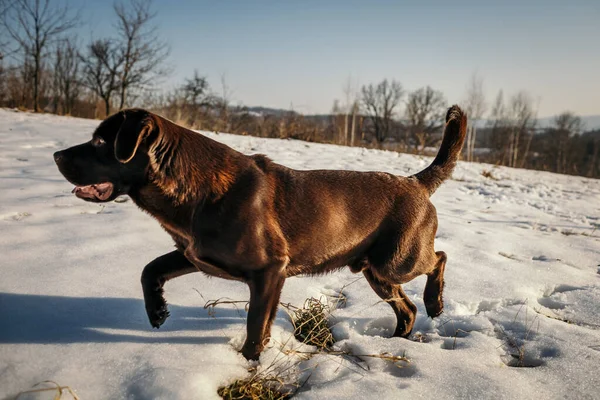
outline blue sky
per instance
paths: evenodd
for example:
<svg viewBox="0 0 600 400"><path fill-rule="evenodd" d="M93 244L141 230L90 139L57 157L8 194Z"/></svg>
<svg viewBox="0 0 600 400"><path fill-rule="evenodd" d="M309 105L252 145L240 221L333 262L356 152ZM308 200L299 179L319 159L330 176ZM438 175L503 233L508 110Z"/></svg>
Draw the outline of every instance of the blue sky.
<svg viewBox="0 0 600 400"><path fill-rule="evenodd" d="M294 109L306 113L329 112L335 98L343 99L342 85L350 75L362 85L388 78L399 80L408 91L427 85L444 92L449 104L463 100L467 82L474 71L483 77L488 101L492 101L499 89L503 89L506 96L525 88L539 103L539 116L549 116L569 109L583 115L600 114L600 0L546 1L374 1L206 1L174 0L154 2L160 33L172 46L170 62L174 71L164 84L165 88L172 87L197 70L208 78L214 90L219 90L221 74L225 75L235 103ZM85 24L78 30L82 40L112 34L112 1L72 0L71 4L81 8Z"/></svg>

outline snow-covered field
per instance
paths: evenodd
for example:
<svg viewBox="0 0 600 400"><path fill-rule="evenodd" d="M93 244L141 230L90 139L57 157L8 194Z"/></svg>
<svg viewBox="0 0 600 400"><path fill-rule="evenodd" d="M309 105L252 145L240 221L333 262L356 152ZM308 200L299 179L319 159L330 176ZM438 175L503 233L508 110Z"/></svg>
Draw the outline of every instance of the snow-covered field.
<svg viewBox="0 0 600 400"><path fill-rule="evenodd" d="M296 399L499 398L516 399L600 398L600 190L598 180L461 162L451 179L432 197L440 219L436 248L448 252L444 314L435 321L427 318L422 300L423 276L404 287L419 309L413 340L390 338L395 322L392 310L377 297L364 279L347 271L316 278L293 277L286 282L282 302L301 305L307 297L324 297L342 289L348 302L334 311L331 320L337 348L360 354L403 354L411 361L394 364L383 359L319 354L288 369L287 374L305 383ZM237 351L246 335L244 306L219 305L210 313L201 307L208 301L224 297L247 301L248 289L242 284L193 274L170 281L165 288L172 315L160 330L152 330L146 319L139 276L146 263L173 248L170 238L153 219L128 202L99 205L78 200L53 163L52 152L89 139L97 121L0 110L0 399L9 398L41 381L52 380L74 389L81 399L216 399L218 387L248 375L249 364ZM387 171L405 176L425 167L430 159L390 152L220 134L207 134L245 153L264 153L278 162L297 169L326 168ZM288 317L281 309L274 326L272 342L262 356L259 368L284 369L299 358L283 354L281 349L298 348ZM29 398L50 399L54 394L44 392ZM495 179L483 177L483 170L491 171Z"/></svg>

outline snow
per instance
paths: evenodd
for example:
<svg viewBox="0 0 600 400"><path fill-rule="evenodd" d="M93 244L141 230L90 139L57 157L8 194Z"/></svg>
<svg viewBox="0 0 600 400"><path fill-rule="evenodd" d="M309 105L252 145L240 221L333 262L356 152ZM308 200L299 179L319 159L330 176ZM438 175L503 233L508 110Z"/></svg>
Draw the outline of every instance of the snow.
<svg viewBox="0 0 600 400"><path fill-rule="evenodd" d="M364 279L347 271L314 278L298 277L287 280L281 301L299 306L310 296L326 298L342 289L348 301L333 312L331 322L337 349L360 355L387 353L406 356L411 362L392 363L383 359L320 354L306 360L283 354L282 349L314 350L295 341L287 315L281 309L274 324L272 341L261 357L259 369L285 370L290 377L305 382L297 399L400 398L598 398L600 391L600 228L600 180L460 162L453 179L445 183L431 199L438 209L439 230L435 249L447 252L445 311L436 321L427 318L422 300L423 276L404 286L419 309L412 340L390 338L395 322L391 308L381 303ZM217 399L217 387L248 376L249 363L237 352L245 337L245 313L243 306L217 305L211 313L201 307L208 301L224 297L247 301L248 289L242 284L194 274L172 280L165 288L172 315L160 330L152 330L146 319L139 280L142 269L150 260L173 249L170 238L151 217L137 209L130 201L100 205L83 202L70 193L72 186L62 178L52 160L53 151L88 140L99 121L0 110L0 399L10 397L47 379L72 388L82 399L112 398L149 399ZM282 140L204 133L245 153L265 153L277 162L299 169L325 168L386 171L407 176L425 167L431 159L382 151ZM53 399L50 391L19 398ZM483 170L492 172L492 178L482 177Z"/></svg>

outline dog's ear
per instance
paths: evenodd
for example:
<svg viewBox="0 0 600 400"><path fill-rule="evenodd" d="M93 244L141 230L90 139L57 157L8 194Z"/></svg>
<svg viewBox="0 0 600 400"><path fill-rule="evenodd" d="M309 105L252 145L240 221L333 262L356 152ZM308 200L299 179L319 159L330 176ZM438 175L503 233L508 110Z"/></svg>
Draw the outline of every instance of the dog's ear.
<svg viewBox="0 0 600 400"><path fill-rule="evenodd" d="M142 116L134 115L123 112L123 121L116 136L114 147L115 155L118 161L122 163L128 163L135 155L139 146L142 142L153 130L155 126L152 117L148 115Z"/></svg>

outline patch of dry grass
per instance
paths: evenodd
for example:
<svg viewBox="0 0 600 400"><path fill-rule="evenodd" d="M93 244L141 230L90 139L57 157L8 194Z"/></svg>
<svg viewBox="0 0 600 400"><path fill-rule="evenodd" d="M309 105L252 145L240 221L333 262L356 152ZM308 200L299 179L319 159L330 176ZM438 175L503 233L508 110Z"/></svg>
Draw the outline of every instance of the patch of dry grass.
<svg viewBox="0 0 600 400"><path fill-rule="evenodd" d="M266 377L258 374L248 379L237 380L229 385L219 388L217 393L225 400L286 400L291 398L292 392L285 389L284 383L278 377Z"/></svg>
<svg viewBox="0 0 600 400"><path fill-rule="evenodd" d="M498 252L498 254L509 259L517 261L521 261L520 260L516 255L503 252Z"/></svg>
<svg viewBox="0 0 600 400"><path fill-rule="evenodd" d="M484 169L483 171L482 169L481 175L486 178L493 180L499 180L498 178L494 176L491 170Z"/></svg>
<svg viewBox="0 0 600 400"><path fill-rule="evenodd" d="M539 330L540 321L538 312L532 319L528 315L528 300L525 300L516 313L512 325L516 327L509 331L499 324L495 324L495 331L499 339L503 339L506 354L502 359L505 364L510 367L525 368L535 368L543 365L544 361L533 356L526 346L531 336L536 334ZM517 320L522 310L524 310L524 317L521 323L523 327L521 332L517 326Z"/></svg>
<svg viewBox="0 0 600 400"><path fill-rule="evenodd" d="M569 229L561 230L560 233L566 236L579 235L587 237L597 238L598 237L594 235L597 229L595 226L591 233L585 232L586 231L581 232L577 232L573 230Z"/></svg>
<svg viewBox="0 0 600 400"><path fill-rule="evenodd" d="M298 341L306 344L315 346L320 350L329 349L335 341L329 326L328 318L330 311L329 307L320 300L312 297L306 300L302 308L295 307L289 304L283 305L290 316L294 330L294 335Z"/></svg>
<svg viewBox="0 0 600 400"><path fill-rule="evenodd" d="M562 234L566 236L578 235L578 233L571 230L562 230L561 233Z"/></svg>
<svg viewBox="0 0 600 400"><path fill-rule="evenodd" d="M35 393L48 392L54 392L53 400L60 400L65 393L70 394L71 398L75 400L79 400L79 398L69 386L62 386L55 382L50 380L46 380L38 383L34 385L32 389L20 392L15 398L15 400L19 399L22 395ZM49 387L38 387L41 385L48 385L48 384L53 386Z"/></svg>
<svg viewBox="0 0 600 400"><path fill-rule="evenodd" d="M250 378L238 379L226 386L218 388L218 395L225 400L284 400L292 398L310 379L310 374L301 385L293 369L303 361L307 360L315 355L324 355L328 357L342 357L356 364L364 358L377 358L387 361L399 368L405 368L411 363L405 354L397 355L387 353L373 354L354 354L353 351L333 349L334 340L328 319L331 315L332 310L345 305L347 299L341 289L337 294L327 296L333 305L329 306L319 299L312 297L307 299L301 308L290 304L280 303L289 316L294 330L292 335L300 342L317 347L316 351L304 351L288 349L284 349L285 344L282 345L280 356L276 357L270 364L260 372L253 369L254 373ZM230 305L237 309L239 305L247 305L247 302L223 298L216 300L206 301L205 307L214 318L217 305Z"/></svg>

